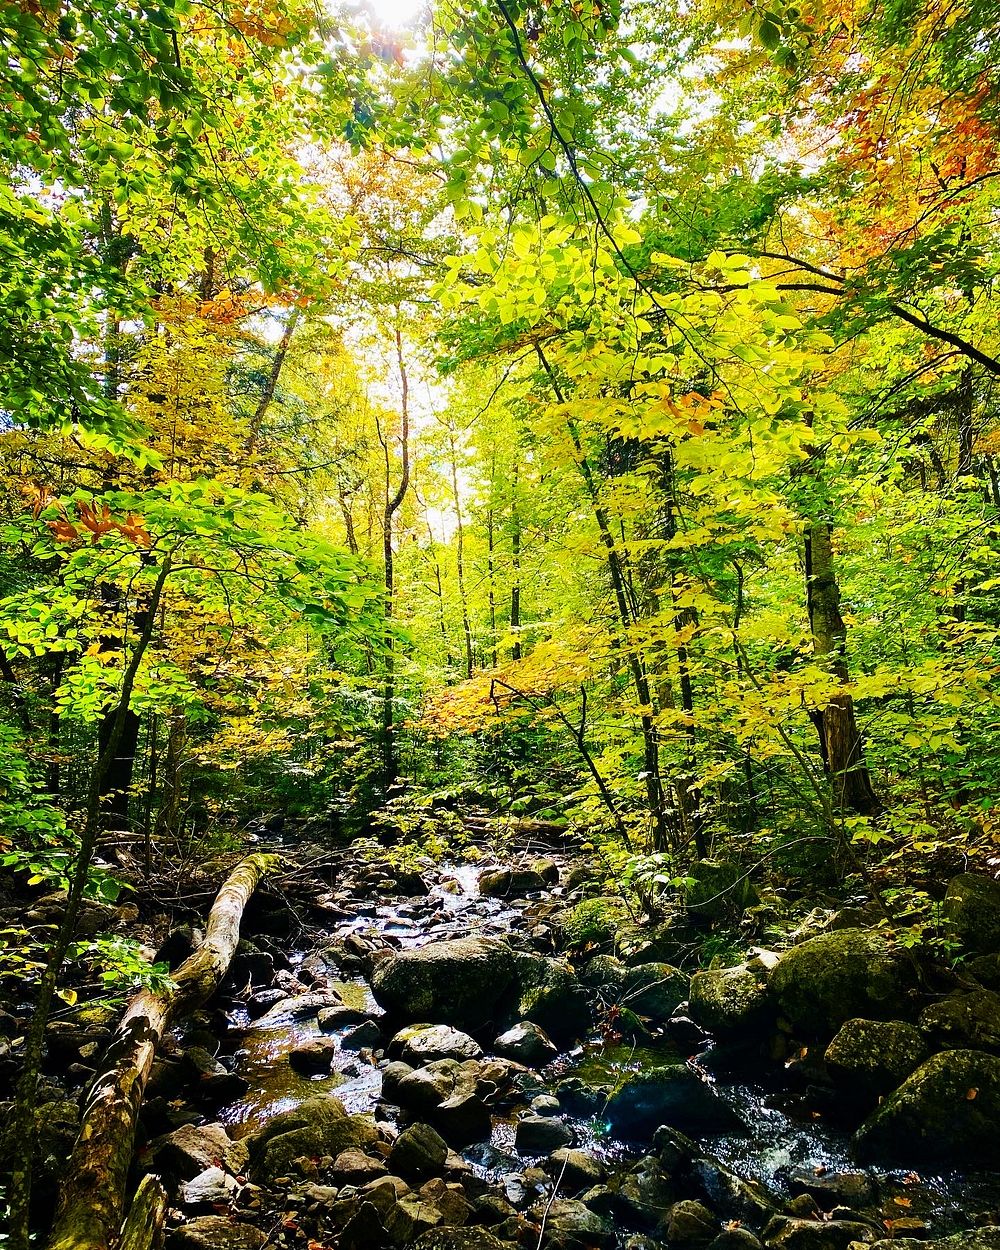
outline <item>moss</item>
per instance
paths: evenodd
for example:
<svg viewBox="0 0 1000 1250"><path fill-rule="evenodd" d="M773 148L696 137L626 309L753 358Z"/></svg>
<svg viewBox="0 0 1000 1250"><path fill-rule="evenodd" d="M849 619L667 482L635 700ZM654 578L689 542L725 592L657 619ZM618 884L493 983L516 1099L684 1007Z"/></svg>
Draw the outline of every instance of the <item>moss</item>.
<svg viewBox="0 0 1000 1250"><path fill-rule="evenodd" d="M722 1035L738 1033L766 1025L773 1016L773 1005L766 985L745 966L724 969L711 969L696 973L691 979L689 997L691 1018L710 1032Z"/></svg>

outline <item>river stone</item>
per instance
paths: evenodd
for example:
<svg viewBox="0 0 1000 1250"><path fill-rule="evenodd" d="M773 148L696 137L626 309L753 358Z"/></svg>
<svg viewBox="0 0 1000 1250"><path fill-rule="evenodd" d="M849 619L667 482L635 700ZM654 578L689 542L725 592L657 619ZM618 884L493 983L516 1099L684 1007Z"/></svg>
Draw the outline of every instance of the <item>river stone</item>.
<svg viewBox="0 0 1000 1250"><path fill-rule="evenodd" d="M610 1223L598 1216L579 1200L556 1198L549 1203L533 1208L532 1214L540 1223L544 1218L544 1228L539 1250L612 1250L615 1244L615 1233Z"/></svg>
<svg viewBox="0 0 1000 1250"><path fill-rule="evenodd" d="M684 901L689 914L700 920L715 920L741 915L746 908L754 905L760 900L757 892L746 874L746 870L735 864L702 859L690 867L687 875L691 879L684 892Z"/></svg>
<svg viewBox="0 0 1000 1250"><path fill-rule="evenodd" d="M556 861L550 858L540 858L533 861L529 866L532 871L538 874L546 885L558 885L560 878L560 869Z"/></svg>
<svg viewBox="0 0 1000 1250"><path fill-rule="evenodd" d="M616 1189L606 1200L593 1190L583 1199L600 1214L610 1214L616 1223L620 1221L627 1226L662 1232L662 1222L672 1204L677 1200L677 1192L671 1178L666 1175L655 1157L647 1155L638 1160L618 1182Z"/></svg>
<svg viewBox="0 0 1000 1250"><path fill-rule="evenodd" d="M829 1074L861 1098L874 1099L891 1092L928 1057L928 1048L924 1038L916 1027L903 1021L875 1021L856 1018L845 1022L832 1040L824 1055Z"/></svg>
<svg viewBox="0 0 1000 1250"><path fill-rule="evenodd" d="M366 1150L378 1141L378 1133L373 1123L366 1117L348 1114L342 1102L333 1095L306 1100L296 1108L277 1115L258 1131L246 1139L250 1151L251 1173L255 1182L267 1185L278 1177L288 1175L295 1160L301 1157L337 1156L346 1149Z"/></svg>
<svg viewBox="0 0 1000 1250"><path fill-rule="evenodd" d="M347 1050L359 1050L377 1046L381 1041L382 1035L378 1025L373 1019L367 1019L347 1029L341 1038L341 1048Z"/></svg>
<svg viewBox="0 0 1000 1250"><path fill-rule="evenodd" d="M567 962L530 954L519 953L514 956L517 990L516 1017L538 1025L558 1044L569 1044L585 1034L590 1026L591 1014L590 1002L584 988Z"/></svg>
<svg viewBox="0 0 1000 1250"><path fill-rule="evenodd" d="M691 979L688 997L690 1018L709 1032L723 1037L736 1036L755 1032L767 1026L773 1016L773 1008L766 984L744 964L733 968L707 970L695 973Z"/></svg>
<svg viewBox="0 0 1000 1250"><path fill-rule="evenodd" d="M247 1148L243 1142L232 1142L221 1123L200 1126L184 1125L153 1142L150 1153L153 1168L169 1181L190 1180L212 1167L222 1165L235 1174L241 1173L247 1162Z"/></svg>
<svg viewBox="0 0 1000 1250"><path fill-rule="evenodd" d="M708 1245L720 1231L720 1222L702 1203L692 1200L683 1200L671 1205L663 1220L664 1230L664 1239L668 1245L678 1247L678 1250L697 1250Z"/></svg>
<svg viewBox="0 0 1000 1250"><path fill-rule="evenodd" d="M545 1161L543 1167L556 1183L558 1192L569 1192L574 1194L601 1184L605 1177L605 1168L598 1158L582 1150L564 1147L553 1151Z"/></svg>
<svg viewBox="0 0 1000 1250"><path fill-rule="evenodd" d="M319 1027L325 1032L332 1032L339 1029L367 1022L372 1019L373 1013L367 1009L350 1006L346 1004L339 1004L319 1010L318 1017Z"/></svg>
<svg viewBox="0 0 1000 1250"><path fill-rule="evenodd" d="M338 1182L344 1184L363 1185L386 1174L387 1170L385 1163L382 1159L355 1149L348 1149L337 1155L332 1164L332 1171Z"/></svg>
<svg viewBox="0 0 1000 1250"><path fill-rule="evenodd" d="M484 1228L445 1227L432 1229L420 1234L412 1244L412 1250L511 1250L511 1243L500 1239Z"/></svg>
<svg viewBox="0 0 1000 1250"><path fill-rule="evenodd" d="M1000 1058L974 1050L950 1050L934 1055L909 1076L878 1108L860 1128L854 1141L863 1157L890 1157L901 1162L939 1160L953 1165L994 1166L1000 1159Z"/></svg>
<svg viewBox="0 0 1000 1250"><path fill-rule="evenodd" d="M518 1152L535 1155L541 1154L571 1143L573 1139L572 1129L561 1119L555 1116L528 1115L518 1121L515 1127L515 1145Z"/></svg>
<svg viewBox="0 0 1000 1250"><path fill-rule="evenodd" d="M916 986L916 972L906 955L878 933L853 929L818 934L785 953L770 974L769 986L780 1011L796 1030L807 1036L830 1036L848 1019L859 1017L882 1019L891 1018L905 1010L911 992Z"/></svg>
<svg viewBox="0 0 1000 1250"><path fill-rule="evenodd" d="M951 1047L997 1051L1000 1047L1000 995L990 990L983 989L964 993L957 993L927 1007L919 1017L920 1026L937 1047Z"/></svg>
<svg viewBox="0 0 1000 1250"><path fill-rule="evenodd" d="M180 1201L182 1205L190 1207L209 1207L228 1203L238 1188L237 1181L218 1167L210 1167L182 1185L180 1191Z"/></svg>
<svg viewBox="0 0 1000 1250"><path fill-rule="evenodd" d="M479 876L479 893L485 897L502 898L522 896L544 890L546 886L546 881L539 872L529 869L501 869L485 871Z"/></svg>
<svg viewBox="0 0 1000 1250"><path fill-rule="evenodd" d="M440 1174L448 1155L448 1146L438 1132L427 1123L415 1123L404 1130L393 1145L389 1158L389 1167L405 1179L423 1179Z"/></svg>
<svg viewBox="0 0 1000 1250"><path fill-rule="evenodd" d="M308 1075L317 1074L330 1071L337 1048L332 1040L324 1038L316 1038L303 1043L293 1049L288 1055L288 1062L295 1071Z"/></svg>
<svg viewBox="0 0 1000 1250"><path fill-rule="evenodd" d="M853 1242L860 1245L869 1244L875 1240L876 1232L871 1226L860 1221L799 1219L776 1215L764 1230L763 1239L766 1246L778 1250L846 1250Z"/></svg>
<svg viewBox="0 0 1000 1250"><path fill-rule="evenodd" d="M792 1170L788 1176L789 1191L792 1195L807 1194L826 1210L839 1205L857 1208L871 1204L876 1199L876 1186L871 1176L864 1172L817 1171L813 1168L801 1167Z"/></svg>
<svg viewBox="0 0 1000 1250"><path fill-rule="evenodd" d="M271 1028L315 1017L321 1009L340 1004L339 996L331 991L323 992L311 992L285 996L271 1006L255 1023L255 1028Z"/></svg>
<svg viewBox="0 0 1000 1250"><path fill-rule="evenodd" d="M233 1222L229 1217L216 1215L204 1215L196 1218L170 1231L166 1241L167 1250L260 1250L268 1241L266 1234L251 1224Z"/></svg>
<svg viewBox="0 0 1000 1250"><path fill-rule="evenodd" d="M708 1250L761 1250L762 1244L758 1238L747 1228L726 1226L709 1245Z"/></svg>
<svg viewBox="0 0 1000 1250"><path fill-rule="evenodd" d="M662 962L650 962L627 968L624 973L618 1005L652 1020L656 1023L664 1023L688 996L688 976L669 964Z"/></svg>
<svg viewBox="0 0 1000 1250"><path fill-rule="evenodd" d="M986 875L974 873L964 873L952 879L948 885L942 908L944 922L951 935L959 940L968 951L974 954L987 954L1000 950L1000 882Z"/></svg>
<svg viewBox="0 0 1000 1250"><path fill-rule="evenodd" d="M484 1051L470 1035L445 1025L412 1025L398 1032L388 1044L387 1053L417 1067L437 1059L477 1059L482 1057Z"/></svg>
<svg viewBox="0 0 1000 1250"><path fill-rule="evenodd" d="M746 1130L734 1111L719 1097L711 1086L684 1064L651 1068L632 1076L613 1092L607 1103L607 1117L613 1130L619 1135L630 1140L645 1140L662 1124L693 1133L740 1133Z"/></svg>
<svg viewBox="0 0 1000 1250"><path fill-rule="evenodd" d="M1000 1226L989 1225L967 1230L939 1239L897 1238L876 1240L872 1245L871 1250L1000 1250ZM847 1250L855 1250L854 1243Z"/></svg>
<svg viewBox="0 0 1000 1250"><path fill-rule="evenodd" d="M531 1066L542 1066L558 1054L557 1048L545 1032L537 1025L529 1021L522 1021L496 1038L493 1049L498 1055Z"/></svg>
<svg viewBox="0 0 1000 1250"><path fill-rule="evenodd" d="M482 1027L495 1017L497 1004L511 986L514 978L514 958L510 947L501 941L482 937L470 937L428 944L420 948L398 952L383 961L374 971L371 986L376 1002L395 1016L406 1020L448 1024L465 1029Z"/></svg>
<svg viewBox="0 0 1000 1250"><path fill-rule="evenodd" d="M420 1234L441 1224L443 1220L441 1212L431 1203L415 1195L401 1198L383 1217L383 1226L389 1240L394 1246L405 1247L411 1246Z"/></svg>

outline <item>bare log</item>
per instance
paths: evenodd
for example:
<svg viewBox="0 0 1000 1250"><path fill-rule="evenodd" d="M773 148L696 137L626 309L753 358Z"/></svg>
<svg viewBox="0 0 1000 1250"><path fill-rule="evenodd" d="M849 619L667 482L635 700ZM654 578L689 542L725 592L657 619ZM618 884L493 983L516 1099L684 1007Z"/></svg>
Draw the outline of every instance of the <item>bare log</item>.
<svg viewBox="0 0 1000 1250"><path fill-rule="evenodd" d="M126 1183L131 1162L139 1110L158 1044L170 1025L207 1001L225 976L239 940L240 923L246 905L263 875L275 861L273 856L251 855L240 862L218 893L208 919L204 941L173 976L173 988L161 992L141 991L130 1001L88 1094L79 1136L71 1156L51 1235L50 1250L109 1250L118 1240L123 1221Z"/></svg>

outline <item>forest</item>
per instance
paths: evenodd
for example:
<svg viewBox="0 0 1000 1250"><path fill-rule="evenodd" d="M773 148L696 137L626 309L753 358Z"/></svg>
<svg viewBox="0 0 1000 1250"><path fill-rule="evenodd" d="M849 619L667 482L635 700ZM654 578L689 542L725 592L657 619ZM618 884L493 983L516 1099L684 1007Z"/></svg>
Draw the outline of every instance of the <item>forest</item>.
<svg viewBox="0 0 1000 1250"><path fill-rule="evenodd" d="M1000 1250L1000 6L992 0L61 0L3 0L0 219L0 1208L8 1250L892 1250Z"/></svg>

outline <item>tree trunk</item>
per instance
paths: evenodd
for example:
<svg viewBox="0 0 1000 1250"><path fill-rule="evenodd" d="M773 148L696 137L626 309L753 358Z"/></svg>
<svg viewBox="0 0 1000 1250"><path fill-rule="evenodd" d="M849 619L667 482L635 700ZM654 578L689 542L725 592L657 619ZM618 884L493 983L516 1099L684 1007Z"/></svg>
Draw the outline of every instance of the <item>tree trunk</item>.
<svg viewBox="0 0 1000 1250"><path fill-rule="evenodd" d="M386 790L396 783L398 772L398 758L395 736L395 665L394 640L391 627L394 605L394 572L393 519L404 499L410 483L409 444L409 385L403 350L401 331L397 323L395 335L398 368L401 386L401 478L395 493L390 497L390 460L388 440L384 441L386 476L386 501L383 518L383 545L385 600L385 679L383 689L382 727L383 749L383 782Z"/></svg>
<svg viewBox="0 0 1000 1250"><path fill-rule="evenodd" d="M811 525L806 538L807 601L814 653L845 686L850 676L846 660L846 627L840 612L840 594L833 561L832 529L825 521ZM852 696L846 691L833 699L821 712L821 726L825 760L827 764L836 806L866 815L877 812L879 805L865 761L862 740L856 722Z"/></svg>
<svg viewBox="0 0 1000 1250"><path fill-rule="evenodd" d="M519 631L521 624L521 551L522 539L518 495L519 466L515 462L512 473L511 506L511 535L512 581L510 597L510 624L513 641L511 651L512 661L519 661L522 657L522 645Z"/></svg>
<svg viewBox="0 0 1000 1250"><path fill-rule="evenodd" d="M245 906L273 859L267 855L251 855L239 863L219 892L210 913L203 943L174 975L174 988L162 992L141 991L130 1001L100 1070L88 1093L79 1137L72 1153L60 1197L50 1241L50 1250L107 1250L118 1239L124 1215L126 1181L131 1163L137 1120L145 1087L159 1042L170 1025L207 1001L225 976L239 940L240 924Z"/></svg>
<svg viewBox="0 0 1000 1250"><path fill-rule="evenodd" d="M456 518L456 570L461 610L466 660L466 678L471 679L474 668L474 651L465 580L464 555L464 520L461 505L457 471L457 454L453 430L449 430L450 467Z"/></svg>

